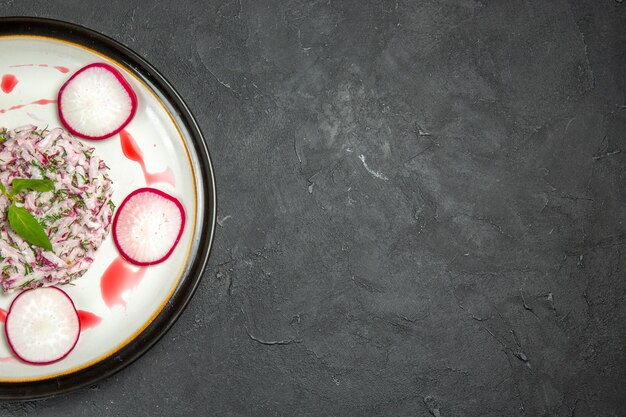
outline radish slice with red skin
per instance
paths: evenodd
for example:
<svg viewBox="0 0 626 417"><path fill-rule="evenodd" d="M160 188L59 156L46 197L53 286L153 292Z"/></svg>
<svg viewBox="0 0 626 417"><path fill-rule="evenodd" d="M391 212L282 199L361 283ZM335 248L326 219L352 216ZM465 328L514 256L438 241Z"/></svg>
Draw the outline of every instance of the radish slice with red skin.
<svg viewBox="0 0 626 417"><path fill-rule="evenodd" d="M181 237L185 223L185 214L183 206L178 199L162 191L147 187L135 190L124 199L117 211L113 221L113 237L118 250L125 259L134 264L142 266L156 264L164 261L170 256Z"/></svg>
<svg viewBox="0 0 626 417"><path fill-rule="evenodd" d="M5 325L5 332L9 345L17 357L25 362L33 364L49 364L65 358L74 348L80 335L80 321L73 302L69 296L61 289L54 287L42 287L24 291L13 300L7 315Z"/></svg>
<svg viewBox="0 0 626 417"><path fill-rule="evenodd" d="M101 63L94 63L81 68L64 83L58 94L58 114L64 126L74 135L88 139L97 140L105 139L118 133L130 122L136 112L137 106L137 97L130 85L118 70L109 64Z"/></svg>

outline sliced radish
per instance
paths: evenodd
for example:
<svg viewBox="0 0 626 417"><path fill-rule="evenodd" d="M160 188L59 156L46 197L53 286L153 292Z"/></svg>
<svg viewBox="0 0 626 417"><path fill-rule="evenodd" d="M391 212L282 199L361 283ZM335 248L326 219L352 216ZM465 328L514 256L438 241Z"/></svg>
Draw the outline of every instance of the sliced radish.
<svg viewBox="0 0 626 417"><path fill-rule="evenodd" d="M59 116L62 122L72 134L88 139L99 140L115 135L128 124L136 112L137 100L135 93L119 71L110 65L103 63L94 63L81 68L64 83L58 94L58 108Z"/></svg>
<svg viewBox="0 0 626 417"><path fill-rule="evenodd" d="M6 318L5 331L9 345L17 357L23 361L34 364L48 364L61 360L69 354L77 343L80 332L80 321L74 305L69 296L62 290L55 287L44 287L23 291L13 301Z"/></svg>
<svg viewBox="0 0 626 417"><path fill-rule="evenodd" d="M179 200L166 193L153 188L140 188L127 196L118 209L113 222L113 236L115 244L122 256L130 262L137 265L149 265L161 262L169 257L180 239L185 223L185 215L183 207Z"/></svg>

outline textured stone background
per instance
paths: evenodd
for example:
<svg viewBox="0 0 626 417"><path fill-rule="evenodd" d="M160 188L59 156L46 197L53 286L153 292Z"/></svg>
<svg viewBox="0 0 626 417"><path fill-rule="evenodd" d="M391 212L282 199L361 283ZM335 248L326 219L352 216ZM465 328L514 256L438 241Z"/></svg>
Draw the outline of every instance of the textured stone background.
<svg viewBox="0 0 626 417"><path fill-rule="evenodd" d="M1 416L249 416L626 416L626 287L624 247L626 243L626 3L619 0L528 0L252 1L49 1L0 1L2 15L35 15L69 20L96 29L128 45L153 63L185 97L204 131L215 162L219 197L219 223L212 258L199 290L182 317L162 341L137 362L115 376L79 392L42 401L0 404Z"/></svg>

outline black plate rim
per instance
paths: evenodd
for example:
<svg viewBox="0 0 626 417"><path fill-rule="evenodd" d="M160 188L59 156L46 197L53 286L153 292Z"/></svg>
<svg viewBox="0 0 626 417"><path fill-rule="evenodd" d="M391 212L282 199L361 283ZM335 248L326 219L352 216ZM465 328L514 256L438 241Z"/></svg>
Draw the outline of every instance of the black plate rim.
<svg viewBox="0 0 626 417"><path fill-rule="evenodd" d="M154 91L164 103L169 104L176 112L173 116L181 129L186 130L199 160L199 172L195 172L204 180L204 201L198 203L204 207L205 213L200 231L200 240L196 255L186 275L182 278L165 306L156 318L135 338L113 354L96 363L72 373L52 378L26 382L0 382L0 400L26 400L61 395L90 385L109 377L126 367L143 355L163 337L180 316L195 293L209 259L215 232L217 207L215 178L212 160L201 131L189 108L170 83L149 63L137 53L114 39L88 28L77 24L54 19L35 17L11 16L13 17L0 17L0 36L19 35L44 36L72 42L94 50L117 61L131 69L145 81L157 87Z"/></svg>

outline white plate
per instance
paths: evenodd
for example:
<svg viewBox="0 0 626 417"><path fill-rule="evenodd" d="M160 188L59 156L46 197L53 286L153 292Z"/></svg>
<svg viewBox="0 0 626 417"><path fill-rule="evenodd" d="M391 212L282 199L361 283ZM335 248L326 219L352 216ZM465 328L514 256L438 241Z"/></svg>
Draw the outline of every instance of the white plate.
<svg viewBox="0 0 626 417"><path fill-rule="evenodd" d="M167 82L148 64L128 49L101 35L71 24L41 19L16 18L0 20L0 76L14 77L19 81L10 92L10 82L4 85L6 91L0 91L0 125L10 129L27 124L54 127L61 126L55 101L60 87L74 71L92 62L106 62L119 69L137 94L138 106L136 116L125 129L142 150L147 174L166 173L162 175L146 176L140 164L124 156L119 135L100 141L83 140L109 165L114 189L113 200L117 207L129 193L140 187L151 186L171 194L183 202L187 219L181 239L170 258L164 262L141 270L127 263L123 266L136 281L124 281L128 289L122 292L117 300L104 295L102 277L111 264L120 265L119 255L110 233L98 251L90 269L72 285L63 286L79 310L86 311L102 319L97 325L83 330L75 348L64 360L48 365L30 365L13 358L4 334L0 332L0 398L37 397L63 392L89 384L116 371L142 354L164 334L178 316L193 293L206 263L215 225L215 189L210 159L198 128L185 105ZM17 293L0 295L0 308L7 310ZM112 280L121 282L123 275Z"/></svg>

